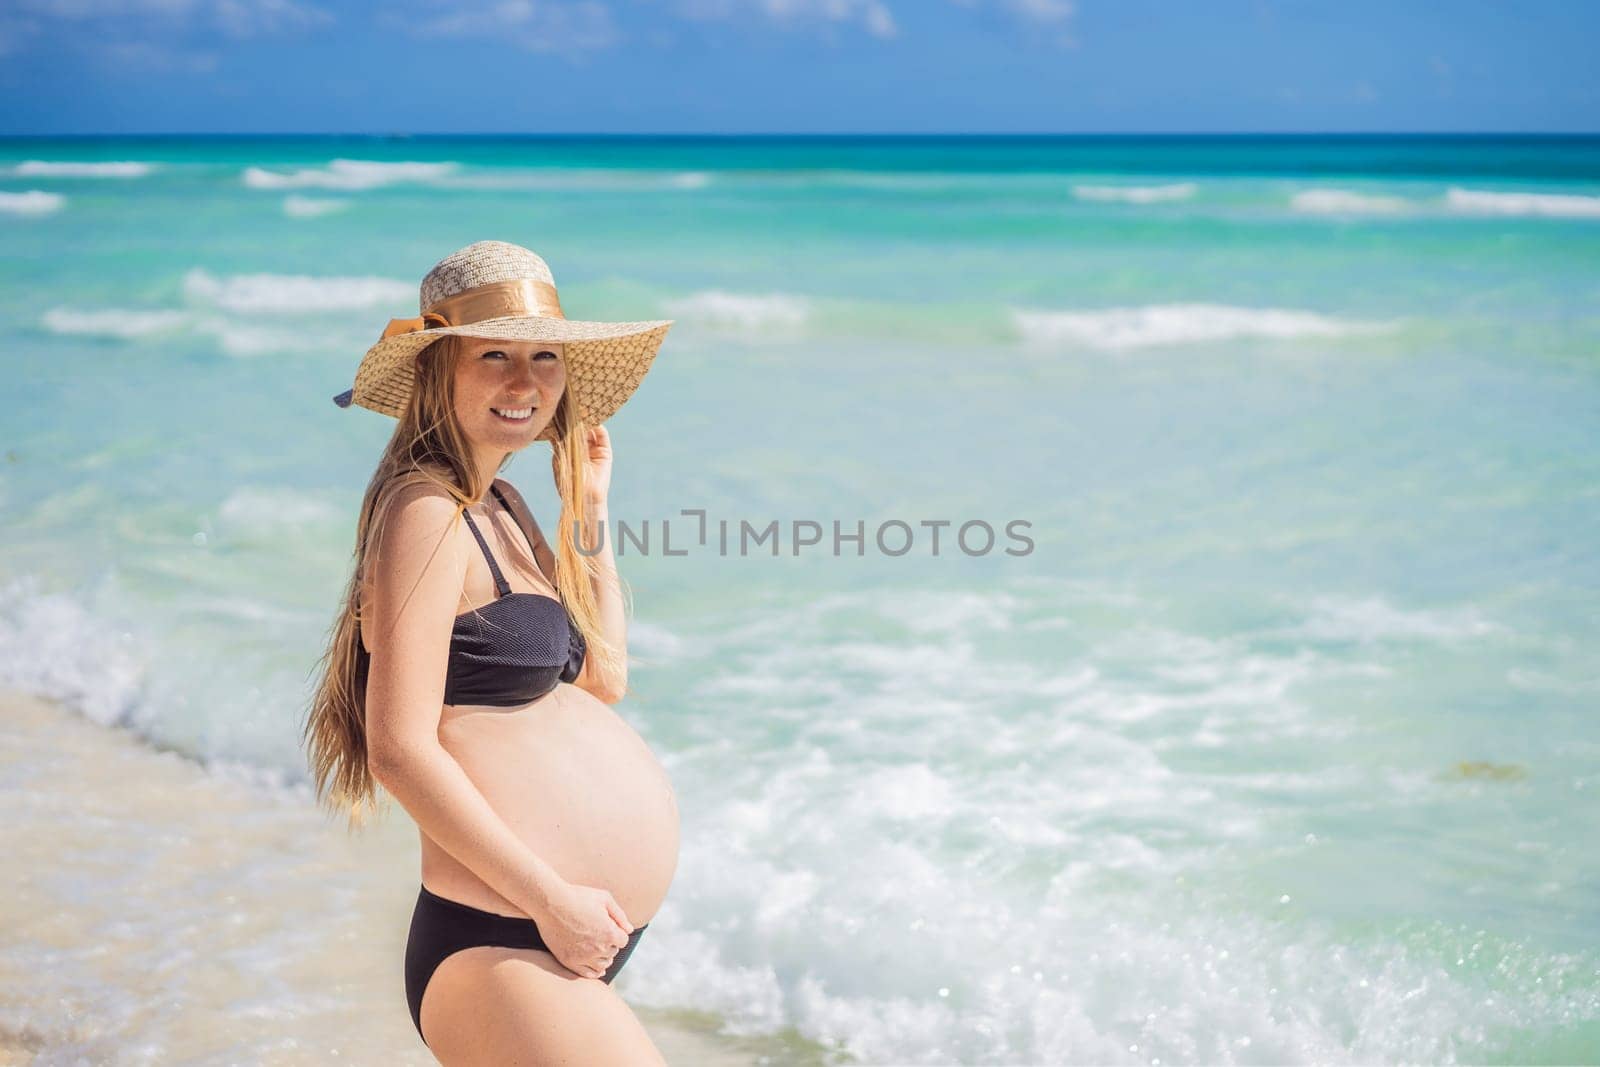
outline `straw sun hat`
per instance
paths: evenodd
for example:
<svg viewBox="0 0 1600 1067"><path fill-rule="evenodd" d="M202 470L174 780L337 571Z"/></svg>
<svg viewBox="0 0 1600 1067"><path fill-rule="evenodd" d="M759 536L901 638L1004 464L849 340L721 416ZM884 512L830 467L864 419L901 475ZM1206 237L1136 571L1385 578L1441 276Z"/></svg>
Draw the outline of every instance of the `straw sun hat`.
<svg viewBox="0 0 1600 1067"><path fill-rule="evenodd" d="M403 412L413 385L415 355L444 334L486 339L556 342L564 345L568 392L589 425L598 425L619 409L641 383L673 321L603 322L570 320L563 315L550 269L540 256L521 246L499 241L479 241L454 252L437 263L421 281L419 306L422 314L414 319L391 319L378 342L368 350L356 371L353 388L332 398L341 408L356 404L396 418ZM553 421L538 437L553 440Z"/></svg>

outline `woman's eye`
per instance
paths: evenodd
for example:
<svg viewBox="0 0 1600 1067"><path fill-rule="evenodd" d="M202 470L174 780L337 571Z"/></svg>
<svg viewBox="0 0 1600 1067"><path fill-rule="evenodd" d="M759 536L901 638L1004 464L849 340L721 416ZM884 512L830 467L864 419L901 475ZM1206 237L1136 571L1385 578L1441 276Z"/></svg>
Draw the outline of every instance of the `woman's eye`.
<svg viewBox="0 0 1600 1067"><path fill-rule="evenodd" d="M501 350L489 350L481 353L481 358L508 358L506 353ZM536 353L532 358L537 359L546 358L551 359L558 359L560 358L556 353L546 350Z"/></svg>

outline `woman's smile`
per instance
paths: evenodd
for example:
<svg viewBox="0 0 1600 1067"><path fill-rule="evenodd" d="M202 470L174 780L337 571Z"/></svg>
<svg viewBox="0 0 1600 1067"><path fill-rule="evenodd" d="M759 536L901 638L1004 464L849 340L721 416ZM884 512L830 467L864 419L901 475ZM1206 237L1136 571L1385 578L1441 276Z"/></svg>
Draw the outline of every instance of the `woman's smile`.
<svg viewBox="0 0 1600 1067"><path fill-rule="evenodd" d="M457 415L466 433L485 454L485 461L491 469L497 468L505 452L520 450L544 432L556 411L566 387L565 347L549 342L463 339L456 366L455 397Z"/></svg>

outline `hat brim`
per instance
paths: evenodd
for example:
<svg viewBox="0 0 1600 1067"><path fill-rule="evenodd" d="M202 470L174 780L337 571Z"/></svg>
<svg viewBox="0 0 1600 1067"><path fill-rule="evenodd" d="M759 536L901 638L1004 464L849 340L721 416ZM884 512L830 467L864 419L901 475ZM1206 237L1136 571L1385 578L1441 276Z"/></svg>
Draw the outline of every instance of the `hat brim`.
<svg viewBox="0 0 1600 1067"><path fill-rule="evenodd" d="M597 322L538 316L518 316L404 333L382 339L368 350L357 369L353 389L334 399L343 406L353 403L398 419L405 408L414 380L414 356L444 335L499 340L545 341L562 344L567 368L567 389L588 425L598 425L617 411L640 385L674 320L654 320L634 322ZM539 439L554 438L549 425Z"/></svg>

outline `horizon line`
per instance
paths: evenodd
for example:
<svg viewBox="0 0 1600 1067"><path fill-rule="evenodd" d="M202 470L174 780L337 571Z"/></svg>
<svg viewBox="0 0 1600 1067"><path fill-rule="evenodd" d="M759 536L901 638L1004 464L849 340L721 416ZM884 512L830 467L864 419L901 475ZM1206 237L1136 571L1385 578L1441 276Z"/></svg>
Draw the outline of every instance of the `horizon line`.
<svg viewBox="0 0 1600 1067"><path fill-rule="evenodd" d="M607 139L630 140L781 139L797 140L918 139L1014 140L1031 139L1229 139L1252 138L1523 138L1578 139L1600 138L1600 131L1491 130L1341 131L1129 131L1107 132L1063 131L988 132L955 131L943 132L787 132L753 131L689 132L592 131L582 132L454 131L385 132L373 131L203 131L0 132L0 140L187 138L333 138L397 140L492 139L543 140Z"/></svg>

